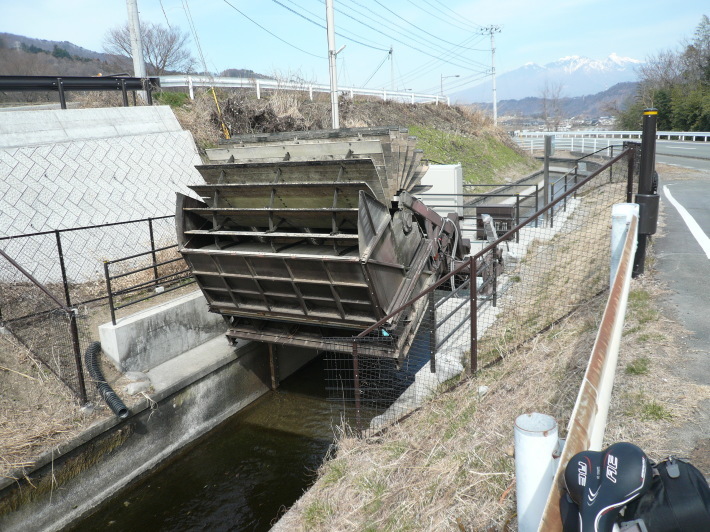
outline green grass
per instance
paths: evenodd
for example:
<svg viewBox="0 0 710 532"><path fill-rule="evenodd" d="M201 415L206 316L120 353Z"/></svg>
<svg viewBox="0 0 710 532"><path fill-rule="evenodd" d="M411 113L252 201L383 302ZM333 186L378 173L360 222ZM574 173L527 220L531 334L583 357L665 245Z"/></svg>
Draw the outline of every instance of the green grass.
<svg viewBox="0 0 710 532"><path fill-rule="evenodd" d="M625 369L625 373L629 375L647 375L650 371L650 360L646 357L639 357L634 360L627 365Z"/></svg>
<svg viewBox="0 0 710 532"><path fill-rule="evenodd" d="M631 315L637 321L640 326L650 322L659 320L659 311L652 307L653 302L651 296L646 290L640 289L636 289L629 292L628 301L628 308Z"/></svg>
<svg viewBox="0 0 710 532"><path fill-rule="evenodd" d="M333 508L327 503L320 500L316 500L306 507L304 511L303 518L306 529L311 529L323 524L334 512Z"/></svg>
<svg viewBox="0 0 710 532"><path fill-rule="evenodd" d="M415 126L409 126L409 134L418 137L417 148L423 150L425 158L433 162L443 164L461 164L465 183L470 184L490 184L502 182L497 176L499 172L514 166L522 167L521 176L525 174L525 169L532 171L538 167L536 162L520 154L494 137L487 135L475 138L448 133L434 129Z"/></svg>
<svg viewBox="0 0 710 532"><path fill-rule="evenodd" d="M652 400L642 405L641 412L641 418L645 420L652 420L656 421L672 419L672 414L662 405L654 400Z"/></svg>
<svg viewBox="0 0 710 532"><path fill-rule="evenodd" d="M161 104L168 105L173 108L182 107L188 101L189 97L188 93L175 92L158 92L160 93L155 93L153 97Z"/></svg>
<svg viewBox="0 0 710 532"><path fill-rule="evenodd" d="M326 465L326 470L322 478L323 485L331 485L336 483L343 478L346 474L346 469L347 467L345 461L335 459L330 461Z"/></svg>
<svg viewBox="0 0 710 532"><path fill-rule="evenodd" d="M639 392L630 397L631 403L625 414L630 417L638 418L644 421L652 421L671 420L673 417L670 411L663 405L652 399L649 400L643 392Z"/></svg>

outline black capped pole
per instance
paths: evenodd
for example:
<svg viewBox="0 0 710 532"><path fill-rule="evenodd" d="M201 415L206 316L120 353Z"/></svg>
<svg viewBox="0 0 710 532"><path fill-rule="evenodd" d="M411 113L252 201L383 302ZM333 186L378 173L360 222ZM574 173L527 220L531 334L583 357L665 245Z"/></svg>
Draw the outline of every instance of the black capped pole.
<svg viewBox="0 0 710 532"><path fill-rule="evenodd" d="M659 199L657 192L657 176L655 169L656 131L658 109L651 108L643 111L643 122L638 192L636 196L636 202L639 206L638 245L634 261L633 272L633 277L636 277L644 272L644 266L647 240L648 236L655 234L657 226Z"/></svg>

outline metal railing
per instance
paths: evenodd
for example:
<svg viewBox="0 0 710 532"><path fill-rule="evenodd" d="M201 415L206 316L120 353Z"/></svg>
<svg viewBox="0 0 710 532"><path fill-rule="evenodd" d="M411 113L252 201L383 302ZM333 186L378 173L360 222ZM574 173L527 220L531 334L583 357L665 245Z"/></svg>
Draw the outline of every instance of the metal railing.
<svg viewBox="0 0 710 532"><path fill-rule="evenodd" d="M116 311L130 306L176 290L195 282L195 278L182 256L175 257L160 261L157 260L157 254L170 251L177 253L177 245L172 245L159 248L154 248L149 251L110 261L104 261L104 274L112 324L116 326ZM151 258L148 265L130 269L122 269L120 273L111 276L110 269L111 265L123 264L147 256ZM165 273L159 273L159 269L170 269L165 267L183 265L185 268ZM131 281L128 279L138 277L147 272L151 278L144 280ZM121 288L116 290L116 281L121 282ZM117 304L117 298L125 299ZM155 291L146 293L151 287Z"/></svg>
<svg viewBox="0 0 710 532"><path fill-rule="evenodd" d="M312 101L314 92L323 93L330 93L330 86L326 85L302 82L293 82L268 79L241 78L235 77L220 77L189 75L160 76L160 88L183 87L188 88L191 99L194 99L194 87L248 88L256 90L257 99L261 98L261 91L266 90L279 90L307 92ZM409 101L413 103L420 102L451 103L448 96L417 93L410 91L389 91L385 89L371 89L351 87L338 87L338 92L347 95L352 98L356 95L380 97L384 100L394 100Z"/></svg>
<svg viewBox="0 0 710 532"><path fill-rule="evenodd" d="M142 219L0 237L0 245L44 285L51 286L60 285L64 298L64 304L69 307L90 304L107 298L102 286L95 283L102 275L103 261L124 258L143 246L154 260L159 250L156 246L166 243L175 245L174 214ZM13 277L0 269L0 283L11 283ZM12 320L27 317L13 312ZM0 296L0 309L6 306Z"/></svg>
<svg viewBox="0 0 710 532"><path fill-rule="evenodd" d="M601 320L600 330L595 342L572 414L569 421L567 434L550 493L542 516L541 529L548 531L561 531L562 527L559 505L560 493L558 489L567 463L577 453L588 449L600 451L602 446L615 372L633 266L637 235L638 220L634 215L629 223L617 273L614 278L605 310Z"/></svg>
<svg viewBox="0 0 710 532"><path fill-rule="evenodd" d="M348 421L362 431L375 430L398 419L417 406L441 384L467 368L471 372L498 362L608 288L608 220L613 203L625 202L633 179L635 149L630 147L586 177L556 194L550 203L451 270L435 284L354 338L350 356L329 352L327 381L331 400L343 403ZM407 324L416 321L421 323L417 337L399 359L393 360L375 356L377 343L392 341L401 331L389 328L389 323ZM407 319L392 319L403 312ZM426 306L416 303L426 297ZM517 242L510 241L517 232Z"/></svg>
<svg viewBox="0 0 710 532"><path fill-rule="evenodd" d="M124 107L128 107L128 92L133 91L135 104L135 91L145 91L148 105L152 105L152 91L161 85L159 78L139 78L123 76L90 77L82 76L65 76L61 77L45 76L0 76L0 91L31 92L49 91L58 93L61 109L67 109L66 92L121 92Z"/></svg>

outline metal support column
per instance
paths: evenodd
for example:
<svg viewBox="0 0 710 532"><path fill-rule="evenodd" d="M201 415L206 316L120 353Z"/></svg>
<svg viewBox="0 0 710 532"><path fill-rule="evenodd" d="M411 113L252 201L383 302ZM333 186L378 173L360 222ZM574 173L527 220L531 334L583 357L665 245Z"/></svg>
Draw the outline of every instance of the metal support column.
<svg viewBox="0 0 710 532"><path fill-rule="evenodd" d="M643 122L639 179L638 191L635 202L639 204L639 217L638 244L633 267L633 277L636 277L644 272L644 267L647 241L648 237L656 232L659 202L659 197L656 190L657 186L655 174L656 128L658 111L654 109L646 109L643 113Z"/></svg>

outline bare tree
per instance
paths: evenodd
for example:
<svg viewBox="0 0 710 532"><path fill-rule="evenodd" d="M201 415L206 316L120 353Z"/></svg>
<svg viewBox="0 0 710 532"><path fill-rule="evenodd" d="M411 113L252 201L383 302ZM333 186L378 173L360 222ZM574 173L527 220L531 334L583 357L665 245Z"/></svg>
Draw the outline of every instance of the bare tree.
<svg viewBox="0 0 710 532"><path fill-rule="evenodd" d="M654 90L671 88L676 84L681 81L683 74L683 69L677 52L670 50L663 50L654 55L647 57L646 61L639 67L640 78L647 87Z"/></svg>
<svg viewBox="0 0 710 532"><path fill-rule="evenodd" d="M542 117L545 123L545 127L547 131L556 131L558 130L562 120L561 98L563 86L561 82L553 82L546 80L541 90L540 94L542 109Z"/></svg>
<svg viewBox="0 0 710 532"><path fill-rule="evenodd" d="M159 76L164 74L168 71L190 72L193 68L196 62L188 48L189 40L188 34L177 29L151 23L141 23L141 29L146 67L150 74ZM114 56L120 68L127 69L132 65L124 59L132 57L130 34L128 24L109 30L104 37L104 51Z"/></svg>

